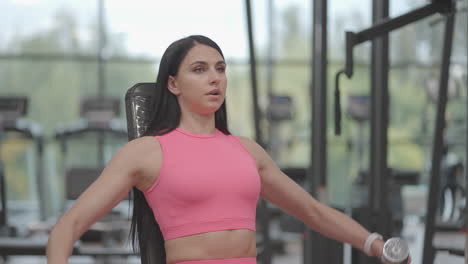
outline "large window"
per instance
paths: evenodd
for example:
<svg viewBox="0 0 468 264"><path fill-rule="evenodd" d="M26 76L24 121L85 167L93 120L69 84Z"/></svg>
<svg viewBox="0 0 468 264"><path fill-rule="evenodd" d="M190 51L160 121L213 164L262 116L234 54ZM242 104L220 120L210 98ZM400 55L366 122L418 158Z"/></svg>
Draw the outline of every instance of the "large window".
<svg viewBox="0 0 468 264"><path fill-rule="evenodd" d="M2 142L1 155L5 163L9 201L46 204L48 216L58 213L62 205L63 193L64 166L96 166L98 141L93 135L71 141L66 158L62 156L61 148L55 136L57 129L80 120L80 99L85 96L102 94L119 98L121 103L121 119L124 123L124 94L134 83L155 81L160 58L163 52L172 41L185 36L196 34L207 35L220 45L228 62L233 62L228 69L230 84L228 102L233 106L229 113L233 130L243 135L252 136L252 120L245 122L251 115L250 101L243 99L250 96L247 61L247 43L243 1L230 1L221 5L218 1L189 2L185 1L163 1L151 2L105 1L91 0L75 2L52 0L45 1L9 0L0 2L0 9L4 11L3 22L0 26L0 95L18 95L27 96L29 100L29 110L25 120L40 126L45 140L44 167L47 193L43 196L46 200L40 201L36 186L38 175L38 169L33 161L37 155L33 142L18 137L11 133ZM106 161L126 140L107 140L103 149Z"/></svg>
<svg viewBox="0 0 468 264"><path fill-rule="evenodd" d="M30 106L26 119L41 126L45 138L44 165L51 193L47 197L51 214L58 210L61 188L60 149L53 135L61 124L79 121L79 101L84 96L101 94L120 98L122 112L120 118L124 122L123 98L127 89L136 83L155 81L161 54L173 40L193 34L202 34L210 37L220 45L228 62L228 85L227 102L230 127L234 134L255 138L245 6L242 0L220 2L215 0L187 1L182 0L160 1L85 0L81 1L46 0L0 0L2 15L0 27L0 95L28 95ZM272 154L280 167L308 167L310 160L310 130L311 110L310 106L312 1L295 0L281 1L258 0L252 3L260 107L262 114L261 126L267 141L277 152ZM389 166L422 170L426 168L434 124L435 106L428 101L425 89L426 79L438 78L443 34L443 23L438 21L442 16L436 15L390 34L390 93ZM328 173L329 201L335 205L349 206L351 187L361 169L368 167L368 123L359 124L344 114L342 137L333 135L333 89L335 73L344 66L344 34L346 30L358 31L371 26L371 1L330 0L328 4L328 56ZM30 163L36 154L30 142L13 136L4 138L1 155L6 165L9 200L32 202L38 198L34 185L37 168ZM349 95L370 95L370 44L366 43L355 48L355 73L351 80L341 79L344 110ZM452 58L453 64L451 75L458 85L466 84L466 16L461 13L457 18ZM295 114L293 120L283 122L272 128L265 118L269 93L290 96L294 103ZM390 16L394 17L426 4L427 1L409 1L391 1ZM466 95L463 85L459 97L450 101L448 110L451 120L458 120L463 114ZM91 138L85 142L76 144L81 153L94 151L95 141ZM454 121L446 133L453 138L461 138L463 131ZM126 142L108 142L106 159L120 146ZM95 153L80 159L78 154L68 157L90 164L95 157ZM455 148L456 153L462 153L461 148Z"/></svg>

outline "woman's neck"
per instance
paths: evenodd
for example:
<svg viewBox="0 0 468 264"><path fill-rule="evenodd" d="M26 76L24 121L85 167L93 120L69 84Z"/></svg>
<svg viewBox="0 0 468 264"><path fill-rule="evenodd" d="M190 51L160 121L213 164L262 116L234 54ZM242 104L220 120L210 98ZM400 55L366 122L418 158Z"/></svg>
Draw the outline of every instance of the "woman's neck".
<svg viewBox="0 0 468 264"><path fill-rule="evenodd" d="M215 118L214 114L205 115L191 114L187 115L181 114L181 120L178 127L183 130L196 134L210 134L214 133L216 129L215 126Z"/></svg>

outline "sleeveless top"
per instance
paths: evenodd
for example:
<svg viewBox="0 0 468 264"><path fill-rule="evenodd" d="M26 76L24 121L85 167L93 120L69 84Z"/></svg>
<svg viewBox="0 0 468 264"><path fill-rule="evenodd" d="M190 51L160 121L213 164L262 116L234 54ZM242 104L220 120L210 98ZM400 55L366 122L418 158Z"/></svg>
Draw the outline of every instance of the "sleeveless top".
<svg viewBox="0 0 468 264"><path fill-rule="evenodd" d="M257 202L260 194L260 179L255 161L236 136L225 134L218 130L210 135L194 134L178 128L162 136L156 136L160 144L163 153L162 164L158 178L152 186L143 193L160 227L164 240L168 240L191 235L214 231L240 229L256 230L255 222Z"/></svg>

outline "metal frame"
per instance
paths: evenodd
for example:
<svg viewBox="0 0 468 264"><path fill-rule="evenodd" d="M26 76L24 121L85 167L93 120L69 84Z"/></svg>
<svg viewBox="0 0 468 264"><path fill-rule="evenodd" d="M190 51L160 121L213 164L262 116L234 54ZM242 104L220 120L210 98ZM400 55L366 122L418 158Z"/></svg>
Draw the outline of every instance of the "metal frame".
<svg viewBox="0 0 468 264"><path fill-rule="evenodd" d="M464 253L465 259L465 264L468 264L468 211L468 196L466 192L467 192L468 188L468 132L468 103L466 103L465 129L465 149L466 147L465 155L465 164L464 168L465 176L465 213L464 217L465 221L464 225L465 233L465 249ZM466 93L468 97L468 73L465 77L465 87L467 88ZM466 59L466 64L464 65L468 65L468 55L464 58Z"/></svg>
<svg viewBox="0 0 468 264"><path fill-rule="evenodd" d="M346 33L346 47L345 68L337 72L335 79L335 134L339 135L341 132L341 115L339 83L339 78L341 74L345 74L349 78L351 78L353 74L353 48L362 43L376 38L380 36L407 25L427 17L436 13L446 13L454 9L454 4L449 0L439 0L417 9L392 19L388 19L376 24L369 28L356 33L347 31Z"/></svg>
<svg viewBox="0 0 468 264"><path fill-rule="evenodd" d="M312 12L312 38L311 75L312 77L309 88L311 99L311 123L310 152L311 158L307 174L307 178L306 182L309 188L309 192L316 197L320 197L322 192L326 190L327 178L327 135L326 131L327 125L327 72L328 58L327 54L328 18L328 0L316 0L312 2L313 9ZM338 264L343 262L343 249L342 244L339 244L306 227L306 232L303 250L303 264L315 262L322 263Z"/></svg>
<svg viewBox="0 0 468 264"><path fill-rule="evenodd" d="M360 217L359 221L368 229L379 233L386 237L390 237L392 233L392 211L389 209L387 180L390 175L387 162L388 144L389 102L388 74L389 70L389 41L388 32L384 32L374 31L379 34L378 37L372 38L370 76L371 80L370 95L370 111L369 119L370 123L369 166L369 173L367 173L364 180L368 185L369 203L358 209L363 211L364 215ZM389 15L389 0L373 0L372 9L372 21L376 26L381 21L387 20ZM361 252L353 249L353 260L358 263L380 263L377 259L370 258L366 256Z"/></svg>
<svg viewBox="0 0 468 264"><path fill-rule="evenodd" d="M0 230L7 227L7 206L6 185L6 177L4 171L4 165L2 160L0 156L0 198L1 202L0 221ZM3 138L4 134L3 126L2 125L0 120L0 148L1 146L1 142Z"/></svg>
<svg viewBox="0 0 468 264"><path fill-rule="evenodd" d="M310 92L312 105L311 134L311 160L309 178L310 187L312 195L317 195L318 188L327 184L327 137L326 133L327 121L327 65L328 61L327 50L328 21L327 6L327 0L315 0L313 3L313 21L312 44L312 55L311 59L312 73L311 71L312 79L310 85Z"/></svg>
<svg viewBox="0 0 468 264"><path fill-rule="evenodd" d="M438 205L440 189L440 174L441 162L443 154L444 138L445 116L447 101L447 95L449 75L450 61L452 50L453 36L455 15L454 12L447 14L445 27L444 40L441 62L441 67L439 85L439 94L437 104L437 110L432 152L432 158L430 176L430 181L427 205L427 209L424 240L423 257L422 263L431 264L434 262L435 252L433 245L433 239L435 231L435 224L436 212Z"/></svg>
<svg viewBox="0 0 468 264"><path fill-rule="evenodd" d="M106 40L105 17L105 5L104 0L98 0L98 12L99 30L98 43L99 47L98 54L98 95L103 97L105 92L106 86L106 78L105 74L106 68L105 69L106 64L106 60L104 56L104 52L106 47ZM105 141L103 133L98 133L98 162L101 166L105 166L104 155L104 147Z"/></svg>
<svg viewBox="0 0 468 264"><path fill-rule="evenodd" d="M254 116L255 138L256 142L263 147L266 147L262 132L260 127L261 117L258 99L258 91L256 67L256 59L253 32L253 27L251 5L251 0L245 0L246 13L249 47L250 69L251 84L253 111ZM268 212L267 204L265 200L261 198L260 203L261 214L259 214L260 230L262 235L263 251L261 255L262 264L270 264L272 260L271 240L269 232L269 220L270 218Z"/></svg>
<svg viewBox="0 0 468 264"><path fill-rule="evenodd" d="M370 201L371 219L370 224L385 235L389 235L390 229L388 223L387 192L385 183L388 172L386 167L388 112L388 42L373 39L387 35L389 32L424 18L435 13L448 13L445 32L439 91L432 157L431 180L425 229L423 263L432 264L434 259L434 250L432 243L434 232L435 217L439 188L441 152L443 140L443 119L446 111L448 78L453 32L454 16L453 12L455 3L450 0L436 0L423 7L407 13L393 19L386 19L372 27L357 33L346 32L346 59L345 68L336 74L335 85L335 133L339 135L341 131L341 114L339 84L339 76L344 73L349 79L353 74L353 47L368 40L374 40L372 48L372 91L371 114L371 151L370 172L374 176L370 178ZM374 0L374 21L378 18L385 18L385 11L388 15L388 0Z"/></svg>
<svg viewBox="0 0 468 264"><path fill-rule="evenodd" d="M375 230L386 237L390 237L392 233L391 216L392 212L389 208L388 199L388 181L389 173L387 161L388 145L389 105L389 90L388 83L389 61L389 41L388 32L387 32L372 40L371 55L371 86L370 115L370 145L369 172L366 181L369 185L369 201L368 208L371 212L371 216L369 230ZM374 0L372 9L374 23L388 19L389 13L389 0ZM376 260L367 260L371 263L376 263Z"/></svg>

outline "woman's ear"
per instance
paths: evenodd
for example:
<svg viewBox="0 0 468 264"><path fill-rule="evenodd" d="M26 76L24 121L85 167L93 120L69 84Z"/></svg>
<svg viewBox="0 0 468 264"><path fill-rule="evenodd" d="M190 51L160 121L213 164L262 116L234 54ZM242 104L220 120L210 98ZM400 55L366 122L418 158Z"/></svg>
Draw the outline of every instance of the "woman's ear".
<svg viewBox="0 0 468 264"><path fill-rule="evenodd" d="M173 76L169 76L167 84L167 86L170 92L177 96L178 95L180 94L180 89L178 88L176 79Z"/></svg>

